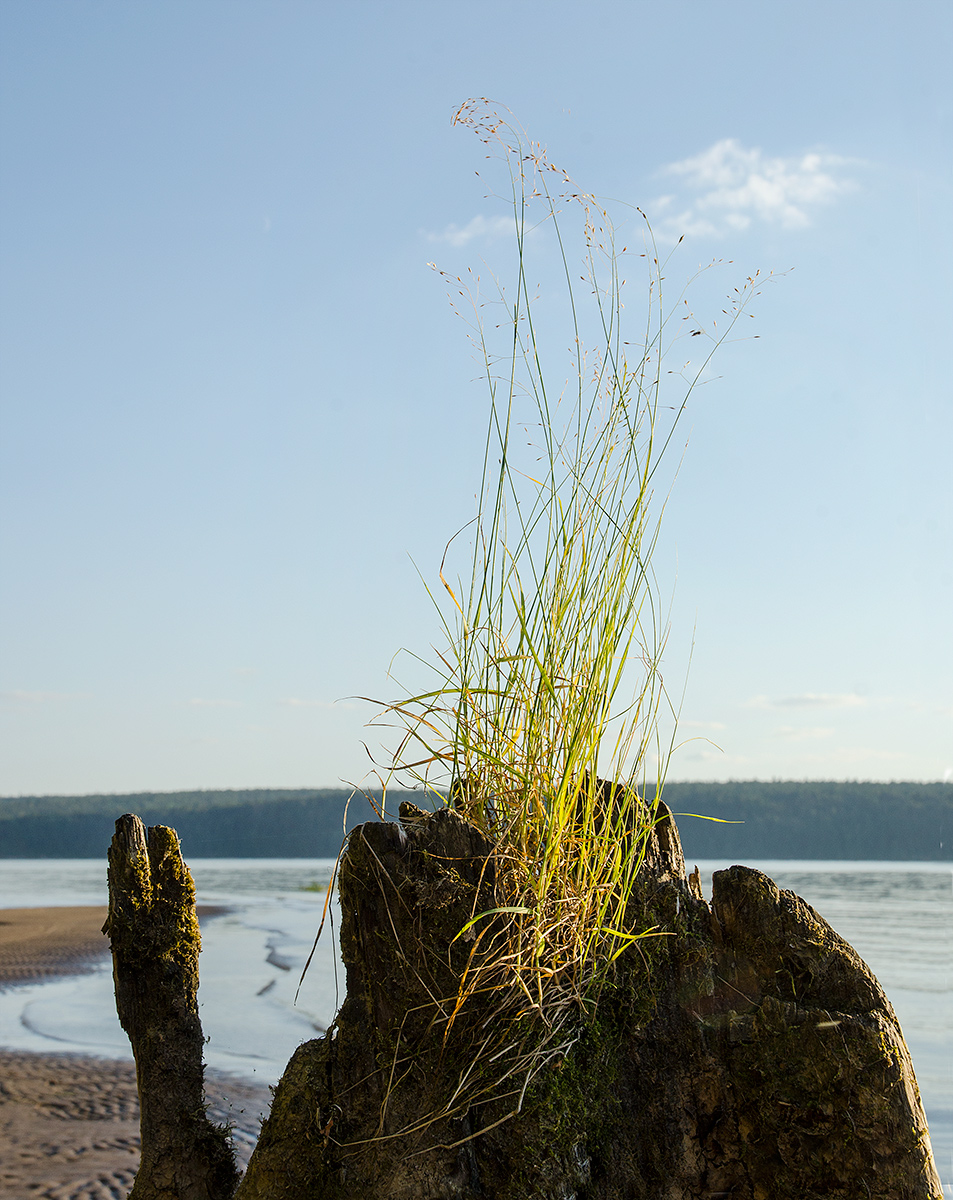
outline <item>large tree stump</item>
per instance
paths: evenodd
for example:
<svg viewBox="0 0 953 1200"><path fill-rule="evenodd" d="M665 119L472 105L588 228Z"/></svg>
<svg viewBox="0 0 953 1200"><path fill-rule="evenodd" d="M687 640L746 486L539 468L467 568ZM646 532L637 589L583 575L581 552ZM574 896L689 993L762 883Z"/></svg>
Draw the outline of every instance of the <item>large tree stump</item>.
<svg viewBox="0 0 953 1200"><path fill-rule="evenodd" d="M579 1028L578 1042L535 1078L516 1117L503 1121L514 1101L484 1096L464 1111L433 1117L464 1074L488 1065L471 1059L472 1037L434 1037L434 999L452 995L467 948L456 935L474 912L493 908L492 846L449 809L430 815L402 804L402 826L369 823L352 832L341 870L342 953L347 969L347 999L327 1036L303 1044L290 1060L237 1197L241 1200L703 1200L940 1200L941 1192L912 1066L894 1010L866 965L811 907L758 871L738 866L716 874L711 905L685 873L677 831L664 806L627 919L633 933L656 925L669 936L646 939L620 960L617 978ZM470 1008L470 1029L493 1020L494 996Z"/></svg>
<svg viewBox="0 0 953 1200"><path fill-rule="evenodd" d="M288 1064L236 1200L728 1200L942 1200L913 1069L895 1013L868 967L811 907L755 869L739 867L716 873L710 905L686 874L675 823L662 805L626 921L632 933L656 926L661 933L626 953L594 1012L579 1015L574 1042L544 1064L521 1096L480 1088L494 1080L494 1062L474 1051L499 1012L499 996L474 997L448 1036L444 1000L453 995L474 944L459 935L471 916L496 905L494 847L449 808L430 815L402 804L400 825L369 823L352 832L341 869L342 953L347 969L346 1001L329 1033L300 1047ZM110 914L119 1010L135 1049L143 1111L143 1164L131 1200L227 1200L235 1179L222 1132L209 1125L202 1110L201 1031L195 1006L198 942L191 883L172 830L144 830L136 818L124 817L110 851ZM463 1080L473 1086L467 1104L448 1104Z"/></svg>
<svg viewBox="0 0 953 1200"><path fill-rule="evenodd" d="M200 939L192 877L182 860L176 831L160 826L149 828L148 838L140 818L127 814L119 819L109 851L109 911L104 930L111 942L117 1009L121 1023L130 1038L136 1064L140 1105L141 1163L129 1200L229 1200L239 1177L225 1129L214 1126L206 1116L203 1085L203 1034L196 1001Z"/></svg>

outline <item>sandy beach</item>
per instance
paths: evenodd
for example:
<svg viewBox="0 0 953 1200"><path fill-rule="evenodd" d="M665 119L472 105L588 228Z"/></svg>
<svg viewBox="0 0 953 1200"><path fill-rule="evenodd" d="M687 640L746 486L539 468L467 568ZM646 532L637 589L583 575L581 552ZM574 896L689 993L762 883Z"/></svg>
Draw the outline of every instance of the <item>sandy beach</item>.
<svg viewBox="0 0 953 1200"><path fill-rule="evenodd" d="M104 906L7 909L0 910L0 986L39 981L43 978L83 972L110 953L108 941L101 931L107 911Z"/></svg>
<svg viewBox="0 0 953 1200"><path fill-rule="evenodd" d="M37 982L45 978L84 973L109 955L109 942L101 930L108 914L105 906L64 907L0 909L0 987L21 983ZM200 920L228 911L220 906L199 905L196 910Z"/></svg>
<svg viewBox="0 0 953 1200"><path fill-rule="evenodd" d="M0 1049L0 1200L125 1200L137 1170L139 1150L138 1105L134 1064L73 1054L33 1054ZM84 972L108 954L108 943L100 931L107 912L103 907L0 910L0 988L38 982L44 978ZM270 1090L209 1071L206 1090L211 1118L234 1125L233 1137L240 1162L243 1167L257 1137L260 1118L270 1102Z"/></svg>

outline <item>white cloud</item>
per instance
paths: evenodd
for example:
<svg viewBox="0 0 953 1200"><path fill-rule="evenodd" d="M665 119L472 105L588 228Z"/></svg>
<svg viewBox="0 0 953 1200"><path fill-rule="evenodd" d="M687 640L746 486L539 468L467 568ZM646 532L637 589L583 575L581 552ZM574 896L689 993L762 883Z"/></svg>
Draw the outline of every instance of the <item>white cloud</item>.
<svg viewBox="0 0 953 1200"><path fill-rule="evenodd" d="M679 728L688 728L703 729L715 731L725 730L726 726L724 723L716 721L705 721L683 720L679 722Z"/></svg>
<svg viewBox="0 0 953 1200"><path fill-rule="evenodd" d="M776 735L790 741L799 741L823 739L832 736L834 732L833 728L821 727L808 727L782 726L775 730Z"/></svg>
<svg viewBox="0 0 953 1200"><path fill-rule="evenodd" d="M90 693L67 693L19 690L13 690L0 693L0 699L16 703L36 704L59 701L90 698Z"/></svg>
<svg viewBox="0 0 953 1200"><path fill-rule="evenodd" d="M514 218L502 216L488 218L478 214L466 225L461 228L455 224L449 224L441 233L426 232L427 240L431 242L443 242L455 247L463 247L476 238L481 238L487 241L493 241L513 233L514 229Z"/></svg>
<svg viewBox="0 0 953 1200"><path fill-rule="evenodd" d="M240 706L240 702L235 700L219 699L192 698L188 702L190 706L209 708L232 708Z"/></svg>
<svg viewBox="0 0 953 1200"><path fill-rule="evenodd" d="M746 703L746 707L763 709L782 708L849 708L866 706L867 700L856 694L804 693L800 694L773 698L762 695L754 697Z"/></svg>
<svg viewBox="0 0 953 1200"><path fill-rule="evenodd" d="M344 700L330 701L289 697L278 701L282 706L325 709L354 709L359 707L355 704Z"/></svg>
<svg viewBox="0 0 953 1200"><path fill-rule="evenodd" d="M748 229L755 221L793 230L811 225L811 211L854 189L855 184L842 176L845 169L857 161L836 155L813 152L795 156L768 157L758 148L746 148L736 139L726 137L699 154L665 166L659 174L681 181L684 190L695 195L665 194L648 206L659 232L666 236L719 236Z"/></svg>

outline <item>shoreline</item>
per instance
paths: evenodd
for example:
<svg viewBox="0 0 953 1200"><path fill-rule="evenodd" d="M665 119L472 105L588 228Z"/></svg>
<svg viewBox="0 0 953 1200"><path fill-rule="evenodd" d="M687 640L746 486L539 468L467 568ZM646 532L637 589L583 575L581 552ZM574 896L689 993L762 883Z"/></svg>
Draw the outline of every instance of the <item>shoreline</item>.
<svg viewBox="0 0 953 1200"><path fill-rule="evenodd" d="M109 943L102 931L107 912L106 906L0 909L0 984L2 988L70 975L87 974L109 954Z"/></svg>
<svg viewBox="0 0 953 1200"><path fill-rule="evenodd" d="M0 1172L0 1200L23 1200L27 1196L55 1196L57 1200L98 1200L127 1194L138 1165L138 1106L134 1068L130 1059L116 1059L79 1050L0 1050L0 1143L4 1144L3 1168ZM100 933L107 907L89 905L81 907L0 909L0 991L13 991L19 984L40 983L70 974L94 971L109 957L108 940ZM234 1125L233 1140L240 1166L244 1166L258 1136L259 1116L270 1108L270 1088L220 1070L206 1069L206 1093L213 1120ZM44 972L10 981L3 972L3 945L18 941L26 963L42 948L42 941L32 941L24 929L42 929L51 919L56 927L52 941L62 956L44 965L34 957L33 969ZM953 1112L941 1099L926 1107L938 1167L945 1182L953 1181ZM199 907L200 918L208 919L235 909L210 905ZM70 918L78 923L69 934ZM110 1192L102 1181L110 1179Z"/></svg>
<svg viewBox="0 0 953 1200"><path fill-rule="evenodd" d="M0 1048L0 1142L3 1146L0 1200L23 1200L27 1196L54 1196L59 1200L86 1200L129 1194L139 1163L139 1106L134 1062L69 1051L41 1052ZM109 955L109 943L101 931L107 910L105 906L0 909L0 990L95 971ZM239 1168L243 1170L258 1138L260 1119L270 1108L271 1090L213 1069L205 1069L206 1099L213 1122L230 1125ZM228 908L201 906L200 918L227 913Z"/></svg>
<svg viewBox="0 0 953 1200"><path fill-rule="evenodd" d="M0 989L73 975L88 974L110 956L109 941L102 931L108 910L106 906L53 906L49 907L0 908ZM200 922L230 912L226 906L198 905L197 912Z"/></svg>

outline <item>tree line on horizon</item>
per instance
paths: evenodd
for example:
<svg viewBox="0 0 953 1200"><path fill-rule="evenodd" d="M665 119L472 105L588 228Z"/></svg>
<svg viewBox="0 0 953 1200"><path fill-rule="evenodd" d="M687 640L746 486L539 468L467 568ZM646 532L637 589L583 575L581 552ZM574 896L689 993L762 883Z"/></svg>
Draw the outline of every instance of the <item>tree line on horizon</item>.
<svg viewBox="0 0 953 1200"><path fill-rule="evenodd" d="M723 783L672 782L665 785L664 799L675 815L687 859L789 859L953 861L953 786L944 783L800 781L731 781ZM104 858L117 818L127 812L137 813L147 825L167 824L177 829L186 859L219 857L306 858L336 857L346 831L365 821L379 819L369 797L347 788L217 790L113 795L0 797L0 858ZM389 792L388 815L395 817L400 798L422 802L419 792Z"/></svg>

